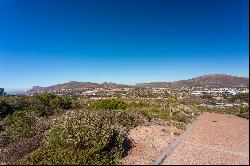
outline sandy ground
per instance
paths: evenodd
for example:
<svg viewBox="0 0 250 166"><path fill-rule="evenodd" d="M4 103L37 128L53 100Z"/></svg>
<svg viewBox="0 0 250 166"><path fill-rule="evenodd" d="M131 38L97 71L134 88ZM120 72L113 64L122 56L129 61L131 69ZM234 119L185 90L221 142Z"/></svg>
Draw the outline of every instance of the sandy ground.
<svg viewBox="0 0 250 166"><path fill-rule="evenodd" d="M190 164L195 165L207 165L211 164L216 165L221 164L230 165L234 164L247 165L249 164L249 122L248 120L230 115L223 114L207 113L203 113L199 118L195 126L167 158L164 160L163 165L186 165Z"/></svg>
<svg viewBox="0 0 250 166"><path fill-rule="evenodd" d="M152 163L152 161L156 159L168 146L171 143L177 138L181 131L175 127L171 126L161 125L150 125L148 126L139 126L135 128L128 133L128 139L132 141L132 146L133 146L128 153L128 155L124 157L120 160L119 164L126 165L148 165Z"/></svg>

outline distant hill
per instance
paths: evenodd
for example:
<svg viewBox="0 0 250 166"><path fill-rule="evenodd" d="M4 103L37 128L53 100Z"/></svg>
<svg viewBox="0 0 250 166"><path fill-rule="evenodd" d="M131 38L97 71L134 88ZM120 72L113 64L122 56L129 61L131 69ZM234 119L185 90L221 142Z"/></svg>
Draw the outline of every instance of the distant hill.
<svg viewBox="0 0 250 166"><path fill-rule="evenodd" d="M86 88L111 88L109 89L118 88L122 88L131 87L128 85L112 83L105 82L101 84L89 82L85 82L69 81L71 82L60 84L54 85L47 87L33 86L33 88L29 90L28 90L26 94L32 94L36 93L40 91L46 91L46 92L54 90L63 89L69 89Z"/></svg>
<svg viewBox="0 0 250 166"><path fill-rule="evenodd" d="M161 82L143 83L137 84L134 86L141 87L169 87L167 88L176 87L249 87L249 78L245 77L239 77L223 74L209 74L211 75L206 75L190 79L171 82Z"/></svg>
<svg viewBox="0 0 250 166"><path fill-rule="evenodd" d="M59 84L47 87L34 86L33 88L29 90L26 94L33 94L40 91L49 91L61 89L66 89L87 88L111 88L109 89L118 88L139 87L141 88L152 87L156 88L159 87L173 88L180 87L249 87L249 78L243 77L239 77L222 74L209 74L211 75L206 75L186 80L183 80L171 82L160 82L144 83L140 83L133 86L126 85L122 84L111 83L105 82L101 84L89 82L81 82L71 81L67 83Z"/></svg>

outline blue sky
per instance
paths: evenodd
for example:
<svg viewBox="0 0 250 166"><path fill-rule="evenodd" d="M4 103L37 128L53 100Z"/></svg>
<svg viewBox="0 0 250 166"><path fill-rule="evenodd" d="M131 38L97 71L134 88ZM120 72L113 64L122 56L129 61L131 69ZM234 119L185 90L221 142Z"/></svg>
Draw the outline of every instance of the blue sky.
<svg viewBox="0 0 250 166"><path fill-rule="evenodd" d="M34 85L46 86L73 80L80 81L102 82L107 81L130 84L141 82L162 81L170 81L190 78L211 73L221 73L239 76L249 76L249 31L248 0L0 0L0 7L0 86L9 89L15 89L30 88Z"/></svg>

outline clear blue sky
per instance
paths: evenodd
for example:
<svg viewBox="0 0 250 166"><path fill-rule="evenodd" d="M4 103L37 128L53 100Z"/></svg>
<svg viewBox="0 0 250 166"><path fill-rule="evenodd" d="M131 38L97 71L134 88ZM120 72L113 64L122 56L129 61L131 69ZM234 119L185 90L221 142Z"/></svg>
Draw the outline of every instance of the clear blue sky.
<svg viewBox="0 0 250 166"><path fill-rule="evenodd" d="M59 83L67 82L72 80L81 81L101 82L108 81L131 84L139 82L164 81L170 81L190 78L211 73L221 73L239 76L249 76L249 31L248 0L0 0L0 87L11 89L30 88L34 85L46 86Z"/></svg>

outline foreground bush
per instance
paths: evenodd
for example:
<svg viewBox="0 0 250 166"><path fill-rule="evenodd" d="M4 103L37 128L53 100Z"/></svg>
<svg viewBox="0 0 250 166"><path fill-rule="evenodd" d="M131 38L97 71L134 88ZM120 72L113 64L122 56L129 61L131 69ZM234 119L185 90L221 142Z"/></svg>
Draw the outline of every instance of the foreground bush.
<svg viewBox="0 0 250 166"><path fill-rule="evenodd" d="M47 139L44 146L29 155L20 161L19 164L115 164L118 159L122 156L123 151L122 146L125 135L129 128L135 127L140 124L145 122L144 115L139 113L113 112L86 111L82 112L73 112L62 118L56 122Z"/></svg>
<svg viewBox="0 0 250 166"><path fill-rule="evenodd" d="M30 153L40 147L42 143L42 137L41 135L37 135L31 138L26 138L15 142L7 145L4 149L6 149L1 153L0 154L1 162L6 164L7 165L12 165L14 164L26 155Z"/></svg>
<svg viewBox="0 0 250 166"><path fill-rule="evenodd" d="M11 115L5 118L4 120L4 124L6 127L6 132L8 137L13 140L18 140L23 138L27 138L31 137L33 133L31 128L34 122L32 118L28 116L27 117L26 111L18 111L16 112L15 112Z"/></svg>

